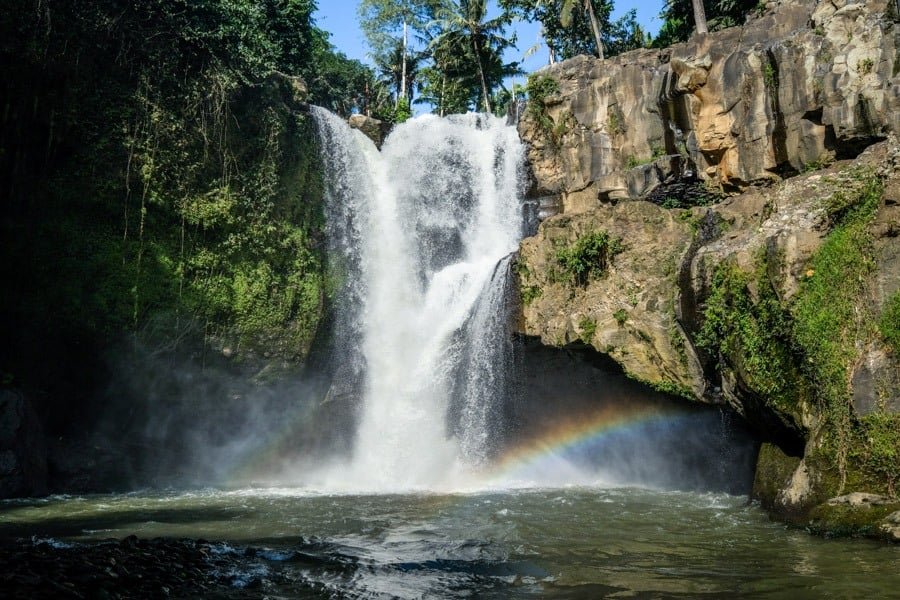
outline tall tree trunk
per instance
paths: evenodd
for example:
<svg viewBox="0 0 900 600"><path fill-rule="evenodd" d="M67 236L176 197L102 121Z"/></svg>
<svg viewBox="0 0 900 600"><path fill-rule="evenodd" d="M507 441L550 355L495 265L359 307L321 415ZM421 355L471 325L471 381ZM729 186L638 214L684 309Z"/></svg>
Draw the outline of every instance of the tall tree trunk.
<svg viewBox="0 0 900 600"><path fill-rule="evenodd" d="M708 33L708 30L705 12L702 0L692 0L693 11L695 20L696 33L700 34L704 34Z"/></svg>
<svg viewBox="0 0 900 600"><path fill-rule="evenodd" d="M476 38L473 38L473 47L475 52L482 91L483 105L487 113L492 113L492 112L487 85L481 58L480 49Z"/></svg>
<svg viewBox="0 0 900 600"><path fill-rule="evenodd" d="M402 55L400 98L406 98L407 62L407 24L404 18L403 26Z"/></svg>
<svg viewBox="0 0 900 600"><path fill-rule="evenodd" d="M604 53L599 23L593 9L591 0L584 0L584 5L589 17L597 49L598 56L602 61L604 58ZM696 2L700 0L693 0Z"/></svg>

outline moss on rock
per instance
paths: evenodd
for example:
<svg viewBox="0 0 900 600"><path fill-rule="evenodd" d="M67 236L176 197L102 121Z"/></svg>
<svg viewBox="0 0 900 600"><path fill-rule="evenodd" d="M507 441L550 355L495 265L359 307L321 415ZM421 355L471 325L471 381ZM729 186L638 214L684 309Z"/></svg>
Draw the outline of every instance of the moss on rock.
<svg viewBox="0 0 900 600"><path fill-rule="evenodd" d="M788 482L800 463L800 458L787 456L782 450L772 443L763 443L760 448L752 490L752 497L759 502L764 508L771 509L775 508L778 495Z"/></svg>
<svg viewBox="0 0 900 600"><path fill-rule="evenodd" d="M810 511L806 526L811 532L828 537L844 537L853 536L882 537L881 524L884 519L894 512L900 509L900 502L896 503L876 506L855 506L847 504L837 504L825 503L817 505Z"/></svg>

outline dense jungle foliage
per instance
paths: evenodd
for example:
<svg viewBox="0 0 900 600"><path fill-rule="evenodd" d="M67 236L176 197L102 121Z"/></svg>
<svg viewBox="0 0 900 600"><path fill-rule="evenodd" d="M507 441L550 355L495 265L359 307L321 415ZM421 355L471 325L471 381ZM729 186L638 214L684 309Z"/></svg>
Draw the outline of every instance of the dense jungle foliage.
<svg viewBox="0 0 900 600"><path fill-rule="evenodd" d="M0 14L0 57L5 71L0 83L0 180L3 294L0 298L0 374L5 382L53 395L86 394L101 377L104 352L126 340L157 352L188 352L203 361L211 346L237 357L256 355L294 365L306 356L321 317L327 290L319 239L321 226L321 183L311 119L302 112L307 100L344 114L367 109L376 80L369 69L335 51L313 21L314 0L9 0Z"/></svg>

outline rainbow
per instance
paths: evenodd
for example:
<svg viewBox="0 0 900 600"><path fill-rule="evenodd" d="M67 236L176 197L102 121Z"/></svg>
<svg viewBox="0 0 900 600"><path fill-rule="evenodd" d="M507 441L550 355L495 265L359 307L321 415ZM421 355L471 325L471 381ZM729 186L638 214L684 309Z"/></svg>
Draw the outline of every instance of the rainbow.
<svg viewBox="0 0 900 600"><path fill-rule="evenodd" d="M690 416L683 411L668 410L657 407L635 407L611 406L588 414L563 420L541 432L540 436L513 448L504 453L491 469L491 478L496 481L525 480L539 473L547 474L571 464L574 458L595 456L598 450L628 436L645 435L648 429L669 429L682 423Z"/></svg>
<svg viewBox="0 0 900 600"><path fill-rule="evenodd" d="M488 488L520 485L541 487L574 484L596 484L596 473L579 470L578 466L595 465L590 459L628 439L668 430L683 424L691 415L683 410L653 406L639 406L618 404L560 418L535 431L534 436L509 449L483 471L473 474L476 487L486 484ZM294 450L296 427L309 417L307 409L286 415L277 431L271 432L270 437L228 469L228 480L237 485L244 485L255 478L254 474L269 472L274 468L276 474Z"/></svg>

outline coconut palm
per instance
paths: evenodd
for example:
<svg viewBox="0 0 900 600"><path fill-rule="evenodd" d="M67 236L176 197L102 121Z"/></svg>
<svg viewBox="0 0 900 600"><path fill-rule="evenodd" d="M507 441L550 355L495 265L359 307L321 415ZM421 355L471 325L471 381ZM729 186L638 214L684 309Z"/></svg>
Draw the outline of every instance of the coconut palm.
<svg viewBox="0 0 900 600"><path fill-rule="evenodd" d="M612 4L612 0L499 0L500 6L510 13L530 21L539 21L542 26L542 36L550 52L552 64L558 58L566 58L583 53L593 53L602 59L608 52L608 43L604 43L604 25L608 25Z"/></svg>
<svg viewBox="0 0 900 600"><path fill-rule="evenodd" d="M372 58L378 72L384 84L395 92L395 101L399 102L401 98L408 98L412 100L419 76L419 72L423 57L422 53L416 52L410 52L402 40L395 40L394 44L387 52L375 54Z"/></svg>
<svg viewBox="0 0 900 600"><path fill-rule="evenodd" d="M504 49L511 46L513 41L505 36L505 29L511 19L505 14L493 19L487 19L487 0L445 0L437 10L436 29L439 32L430 44L433 53L440 53L446 55L468 56L477 75L481 93L481 104L486 112L491 112L490 91L494 86L495 81L489 81L489 67L498 61Z"/></svg>
<svg viewBox="0 0 900 600"><path fill-rule="evenodd" d="M601 28L593 7L591 0L583 0L583 8L587 14L595 41L597 54L600 59L604 59L604 51L601 36ZM572 13L579 0L564 0L560 14L560 21L563 27L569 27L572 22ZM696 2L700 0L693 0Z"/></svg>

